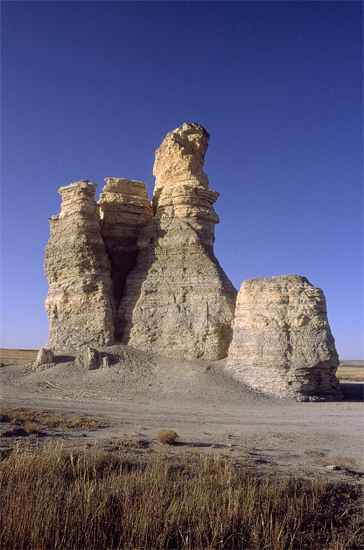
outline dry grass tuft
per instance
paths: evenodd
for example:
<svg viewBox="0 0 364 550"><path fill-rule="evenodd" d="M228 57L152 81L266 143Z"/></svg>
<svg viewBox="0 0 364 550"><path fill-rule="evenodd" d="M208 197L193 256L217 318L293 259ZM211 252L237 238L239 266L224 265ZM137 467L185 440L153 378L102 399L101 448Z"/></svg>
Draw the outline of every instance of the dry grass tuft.
<svg viewBox="0 0 364 550"><path fill-rule="evenodd" d="M39 549L43 548L72 549L188 549L203 548L214 549L285 550L298 548L348 550L363 547L362 514L362 488L337 484L320 479L308 481L295 479L257 478L246 470L236 468L231 461L207 455L188 453L177 459L155 451L132 463L123 453L110 455L96 448L79 452L66 451L60 446L39 451L16 450L1 463L2 506L0 512L0 549Z"/></svg>
<svg viewBox="0 0 364 550"><path fill-rule="evenodd" d="M172 430L163 429L158 432L157 436L157 440L162 443L168 445L172 445L176 442L179 437L177 433L176 432Z"/></svg>
<svg viewBox="0 0 364 550"><path fill-rule="evenodd" d="M322 465L324 466L333 465L338 467L344 470L351 471L355 470L358 468L358 464L355 458L351 457L335 456L326 456L322 461Z"/></svg>
<svg viewBox="0 0 364 550"><path fill-rule="evenodd" d="M104 428L111 424L101 419L77 415L69 416L57 413L50 413L46 411L37 411L24 408L8 407L1 408L0 419L1 422L9 422L24 427L27 431L34 432L42 427L55 428L87 430L93 428Z"/></svg>

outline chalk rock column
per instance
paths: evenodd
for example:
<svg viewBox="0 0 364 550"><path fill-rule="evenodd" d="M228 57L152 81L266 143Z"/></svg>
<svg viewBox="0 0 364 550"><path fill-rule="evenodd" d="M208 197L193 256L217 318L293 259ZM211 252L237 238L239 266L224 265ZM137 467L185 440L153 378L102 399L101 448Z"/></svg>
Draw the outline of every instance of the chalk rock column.
<svg viewBox="0 0 364 550"><path fill-rule="evenodd" d="M62 199L61 213L50 218L51 235L45 251L45 270L49 283L49 290L45 305L49 320L50 338L46 347L56 350L71 348L78 348L86 344L112 344L114 340L113 313L113 294L110 263L101 234L97 205L95 201L95 192L97 185L83 180L58 189Z"/></svg>
<svg viewBox="0 0 364 550"><path fill-rule="evenodd" d="M183 124L183 126L169 133L156 153L154 172L156 179L153 200L154 217L141 231L138 241L139 254L136 267L130 272L118 313L123 333L122 342L139 349L148 350L168 356L192 358L219 359L226 356L231 337L236 291L220 266L213 252L214 226L220 221L212 206L220 194L208 188L208 180L202 169L210 135L199 124Z"/></svg>
<svg viewBox="0 0 364 550"><path fill-rule="evenodd" d="M328 322L325 297L321 289L315 287L304 277L296 275L287 275L269 278L250 279L243 282L237 298L233 337L227 362L227 369L233 376L257 390L281 397L295 397L301 400L328 400L342 398L338 380L335 375L339 362L334 340Z"/></svg>
<svg viewBox="0 0 364 550"><path fill-rule="evenodd" d="M105 178L106 184L98 202L100 214L100 222L102 235L111 264L111 276L113 283L115 310L116 312L124 292L126 276L136 264L138 252L137 241L141 228L149 222L153 215L152 207L148 197L145 183L121 178ZM115 340L120 339L122 334L117 315L114 320L115 326Z"/></svg>

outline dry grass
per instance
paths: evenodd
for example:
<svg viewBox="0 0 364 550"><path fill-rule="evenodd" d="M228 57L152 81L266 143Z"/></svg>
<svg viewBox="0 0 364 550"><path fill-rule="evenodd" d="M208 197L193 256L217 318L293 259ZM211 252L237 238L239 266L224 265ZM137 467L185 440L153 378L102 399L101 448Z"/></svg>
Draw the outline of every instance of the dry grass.
<svg viewBox="0 0 364 550"><path fill-rule="evenodd" d="M306 548L339 550L361 548L363 544L361 496L360 488L334 484L318 479L312 481L272 479L259 479L247 471L239 470L229 461L206 455L189 453L176 460L165 452L153 452L136 462L128 462L124 454L111 455L96 449L77 453L67 452L59 446L36 452L16 450L1 464L1 480L2 492L0 548L5 549L140 549L199 548L210 549L235 548L255 550L273 550Z"/></svg>
<svg viewBox="0 0 364 550"><path fill-rule="evenodd" d="M157 436L157 440L162 443L167 445L171 445L175 443L179 437L177 433L176 432L172 430L163 429L158 432Z"/></svg>
<svg viewBox="0 0 364 550"><path fill-rule="evenodd" d="M22 364L29 363L35 361L39 350L26 350L12 349L0 348L0 362L5 365L9 365Z"/></svg>
<svg viewBox="0 0 364 550"><path fill-rule="evenodd" d="M346 366L339 366L339 367L336 373L336 377L340 380L353 381L364 381L364 368L360 367L358 367L352 366L354 367Z"/></svg>
<svg viewBox="0 0 364 550"><path fill-rule="evenodd" d="M73 415L73 416L57 413L50 413L46 411L31 410L26 408L6 407L2 407L0 415L0 422L10 422L23 427L30 432L34 432L40 428L46 427L50 428L75 429L84 430L109 426L111 424L101 419L85 416Z"/></svg>
<svg viewBox="0 0 364 550"><path fill-rule="evenodd" d="M340 380L352 381L356 381L360 382L364 381L364 361L356 360L354 361L340 361L340 364L336 373L337 378Z"/></svg>
<svg viewBox="0 0 364 550"><path fill-rule="evenodd" d="M332 465L337 466L343 470L352 471L356 470L358 468L358 464L355 458L351 457L337 456L330 456L330 455L325 457L322 461L322 465L325 466Z"/></svg>

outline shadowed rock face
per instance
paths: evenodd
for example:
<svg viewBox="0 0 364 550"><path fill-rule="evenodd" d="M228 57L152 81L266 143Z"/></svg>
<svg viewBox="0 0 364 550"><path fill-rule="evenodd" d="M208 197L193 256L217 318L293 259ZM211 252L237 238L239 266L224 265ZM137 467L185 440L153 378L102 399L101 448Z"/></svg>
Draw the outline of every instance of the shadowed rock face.
<svg viewBox="0 0 364 550"><path fill-rule="evenodd" d="M198 124L185 124L173 132L169 133L156 153L154 172L156 179L153 201L154 217L141 231L138 241L139 254L136 266L128 276L124 295L119 308L118 315L123 331L122 342L139 349L152 351L169 356L190 358L219 359L226 356L231 337L231 328L234 312L236 291L224 273L213 253L214 227L219 220L212 206L219 195L208 188L207 176L202 170L209 137L205 129Z"/></svg>
<svg viewBox="0 0 364 550"><path fill-rule="evenodd" d="M138 252L137 241L141 228L149 222L153 215L151 203L148 198L145 183L119 178L107 178L105 186L98 202L100 217L101 232L111 264L111 276L113 283L113 292L115 311L118 309L124 290L127 275L136 264ZM115 332L115 338L120 339L122 335L117 316L114 318Z"/></svg>
<svg viewBox="0 0 364 550"><path fill-rule="evenodd" d="M86 179L58 189L62 199L61 213L50 219L51 236L45 251L45 270L49 283L49 290L45 305L49 320L50 337L47 347L56 350L71 348L77 348L90 343L103 345L113 343L114 337L112 287L110 263L101 234L95 196L96 184L90 183Z"/></svg>
<svg viewBox="0 0 364 550"><path fill-rule="evenodd" d="M230 347L227 368L233 376L258 390L282 397L294 397L305 400L340 399L341 395L338 381L335 375L339 362L334 340L328 323L325 298L322 290L311 285L306 278L296 275L289 275L270 278L252 279L243 282L237 298L233 339Z"/></svg>

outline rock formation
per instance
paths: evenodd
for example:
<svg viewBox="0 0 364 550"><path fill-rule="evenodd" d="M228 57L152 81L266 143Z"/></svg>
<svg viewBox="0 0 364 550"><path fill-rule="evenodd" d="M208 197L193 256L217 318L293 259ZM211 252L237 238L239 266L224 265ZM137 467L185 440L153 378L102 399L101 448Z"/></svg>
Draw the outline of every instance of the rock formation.
<svg viewBox="0 0 364 550"><path fill-rule="evenodd" d="M311 285L305 277L294 275L288 275L269 278L251 279L243 282L237 298L233 338L229 351L227 369L232 375L255 389L282 397L296 397L301 400L340 399L341 395L338 381L335 375L339 362L333 337L328 323L325 298L322 290Z"/></svg>
<svg viewBox="0 0 364 550"><path fill-rule="evenodd" d="M221 268L213 253L214 227L219 220L212 206L220 194L209 189L207 176L203 173L204 156L208 145L209 135L202 126L195 124L186 124L168 134L157 151L153 174L156 178L153 200L154 218L141 230L138 242L139 254L136 267L131 271L127 279L124 295L119 307L118 316L123 335L122 342L138 349L152 351L168 356L192 358L219 359L226 356L232 333L231 329L234 312L236 291Z"/></svg>
<svg viewBox="0 0 364 550"><path fill-rule="evenodd" d="M82 354L78 356L76 360L76 364L80 365L85 370L94 370L102 368L109 368L113 361L115 363L115 356L105 352L99 351L98 350L88 346L85 346L83 350Z"/></svg>
<svg viewBox="0 0 364 550"><path fill-rule="evenodd" d="M49 290L45 305L49 319L50 337L47 348L58 349L77 348L90 343L103 345L113 343L114 337L112 287L110 263L101 234L97 206L95 200L95 190L97 185L83 180L59 189L62 199L61 213L50 219L51 236L45 251L45 270L49 283Z"/></svg>
<svg viewBox="0 0 364 550"><path fill-rule="evenodd" d="M41 350L34 369L39 370L51 365L49 353L82 348L81 362L84 369L106 368L114 364L115 358L105 351L100 352L94 347L122 343L137 349L174 357L216 360L228 356L227 369L235 377L262 392L304 400L339 399L341 395L335 373L339 362L327 318L325 298L321 290L312 286L304 277L293 275L244 281L235 304L237 292L220 266L213 252L215 224L220 221L213 207L220 193L211 190L203 166L209 138L207 131L199 124L185 124L168 134L156 152L154 168L156 179L152 204L148 199L145 183L119 178L107 178L99 202L95 202L96 184L83 180L61 188L62 201L61 214L50 219L51 236L45 253L45 270L50 285L45 307L49 316L50 338L46 350Z"/></svg>
<svg viewBox="0 0 364 550"><path fill-rule="evenodd" d="M36 360L31 369L40 372L54 365L55 360L55 357L52 351L53 350L50 350L45 348L41 348L38 353L37 356Z"/></svg>
<svg viewBox="0 0 364 550"><path fill-rule="evenodd" d="M115 311L117 311L124 291L126 276L136 264L138 252L137 239L141 229L153 217L152 207L147 194L145 183L119 178L105 178L107 184L104 188L98 203L100 215L101 232L111 264L111 276L113 284ZM116 316L114 322L116 339L120 339L122 335Z"/></svg>

